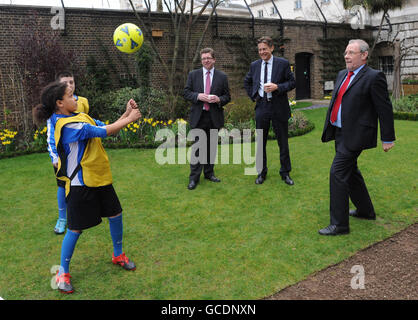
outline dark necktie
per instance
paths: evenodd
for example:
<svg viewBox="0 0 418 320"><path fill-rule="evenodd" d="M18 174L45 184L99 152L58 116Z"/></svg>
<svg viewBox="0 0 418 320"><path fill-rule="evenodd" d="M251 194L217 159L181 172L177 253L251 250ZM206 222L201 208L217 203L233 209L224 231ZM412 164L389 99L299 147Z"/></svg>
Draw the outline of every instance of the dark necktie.
<svg viewBox="0 0 418 320"><path fill-rule="evenodd" d="M342 98L347 88L350 81L351 76L354 74L352 71L350 71L346 79L340 88L331 113L331 123L335 123L337 121L338 113L340 106L341 106Z"/></svg>
<svg viewBox="0 0 418 320"><path fill-rule="evenodd" d="M268 62L265 62L264 71L264 84L268 82L267 80L268 78ZM263 93L263 97L266 101L268 99L267 96L267 92L264 91Z"/></svg>
<svg viewBox="0 0 418 320"><path fill-rule="evenodd" d="M268 73L268 62L265 62L264 73L264 83L267 83Z"/></svg>

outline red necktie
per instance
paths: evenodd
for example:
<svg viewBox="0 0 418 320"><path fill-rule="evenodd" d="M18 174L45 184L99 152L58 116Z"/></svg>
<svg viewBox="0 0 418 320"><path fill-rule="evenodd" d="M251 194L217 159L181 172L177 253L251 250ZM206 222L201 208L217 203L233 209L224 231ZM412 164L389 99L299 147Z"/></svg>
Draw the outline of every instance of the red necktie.
<svg viewBox="0 0 418 320"><path fill-rule="evenodd" d="M346 79L340 88L332 110L331 117L331 122L334 123L337 121L338 113L340 106L341 106L342 98L347 88L350 81L351 76L354 74L352 71L350 71Z"/></svg>
<svg viewBox="0 0 418 320"><path fill-rule="evenodd" d="M207 71L207 74L205 86L205 94L210 94L211 85L210 72L211 71ZM207 112L210 108L209 103L205 102L204 104L204 108Z"/></svg>

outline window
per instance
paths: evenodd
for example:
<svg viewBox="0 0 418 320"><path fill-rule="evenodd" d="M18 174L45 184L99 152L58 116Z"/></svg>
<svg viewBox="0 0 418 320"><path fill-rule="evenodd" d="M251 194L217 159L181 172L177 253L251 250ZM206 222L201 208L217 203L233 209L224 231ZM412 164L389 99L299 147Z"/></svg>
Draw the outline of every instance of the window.
<svg viewBox="0 0 418 320"><path fill-rule="evenodd" d="M272 7L271 8L271 15L274 15L278 13L278 12L274 6Z"/></svg>
<svg viewBox="0 0 418 320"><path fill-rule="evenodd" d="M393 56L379 56L379 69L385 73L387 75L392 75L393 71Z"/></svg>
<svg viewBox="0 0 418 320"><path fill-rule="evenodd" d="M258 17L261 18L263 17L263 10L258 10Z"/></svg>
<svg viewBox="0 0 418 320"><path fill-rule="evenodd" d="M302 0L296 0L295 3L295 9L301 9L302 7Z"/></svg>
<svg viewBox="0 0 418 320"><path fill-rule="evenodd" d="M321 0L321 3L330 3L330 0Z"/></svg>

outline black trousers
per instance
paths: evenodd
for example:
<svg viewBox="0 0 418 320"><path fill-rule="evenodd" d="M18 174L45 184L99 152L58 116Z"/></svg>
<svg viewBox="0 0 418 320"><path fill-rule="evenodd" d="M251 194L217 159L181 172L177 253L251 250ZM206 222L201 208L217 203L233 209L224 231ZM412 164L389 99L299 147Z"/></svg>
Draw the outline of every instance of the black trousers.
<svg viewBox="0 0 418 320"><path fill-rule="evenodd" d="M202 169L204 172L204 176L208 178L214 175L214 163L216 158L217 144L217 135L211 139L211 129L215 129L209 112L203 110L199 121L195 129L201 129L204 133L206 137L206 149L199 148L199 136L195 136L195 142L192 147L191 160L190 167L191 173L190 171L189 181L199 182ZM205 161L199 161L200 155Z"/></svg>
<svg viewBox="0 0 418 320"><path fill-rule="evenodd" d="M362 175L357 165L357 160L362 151L349 151L344 145L342 134L340 128L336 128L335 145L336 154L333 161L330 172L330 224L345 227L349 227L349 198L353 202L359 213L365 215L370 215L374 214L374 208Z"/></svg>
<svg viewBox="0 0 418 320"><path fill-rule="evenodd" d="M262 152L262 164L256 163L257 170L259 175L266 176L268 171L267 164L266 144L267 144L268 133L270 129L270 123L272 123L274 133L276 137L280 152L280 165L281 163L280 174L283 177L288 175L291 170L291 165L288 141L288 121L282 121L278 119L278 116L273 113L273 108L272 103L262 99L257 102L256 115L256 129L263 129L263 141L260 148L260 143L258 143L257 152ZM258 155L256 159L261 159Z"/></svg>

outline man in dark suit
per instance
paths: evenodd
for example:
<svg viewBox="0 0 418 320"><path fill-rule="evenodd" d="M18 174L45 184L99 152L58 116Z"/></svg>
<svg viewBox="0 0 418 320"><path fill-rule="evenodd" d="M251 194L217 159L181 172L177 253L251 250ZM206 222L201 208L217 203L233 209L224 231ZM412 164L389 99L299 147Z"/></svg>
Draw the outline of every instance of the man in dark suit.
<svg viewBox="0 0 418 320"><path fill-rule="evenodd" d="M368 51L369 47L367 43L360 39L349 41L344 54L347 69L339 72L337 78L333 95L327 114L322 136L323 143L334 139L336 153L330 171L330 225L318 231L322 235L336 235L349 233L349 216L371 220L375 220L376 216L373 205L363 178L357 166L357 159L363 150L376 147L377 143L377 123L379 118L382 144L383 150L386 152L394 146L395 135L392 105L389 98L386 79L384 74L367 66ZM349 212L349 198L357 209Z"/></svg>
<svg viewBox="0 0 418 320"><path fill-rule="evenodd" d="M201 62L203 67L192 71L189 73L186 85L184 91L184 98L192 103L190 114L190 123L191 129L201 129L200 133L204 133L206 140L203 144L206 148L201 149L202 145L200 139L203 135L197 134L192 150L192 157L190 166L191 170L188 187L189 190L194 190L199 182L201 173L203 168L205 179L214 182L221 182L214 174L214 161L216 157L218 130L224 126L224 119L223 106L227 104L231 100L229 90L228 80L226 74L221 71L214 68L216 60L213 49L209 48L201 49ZM199 153L207 154L204 160L200 162Z"/></svg>
<svg viewBox="0 0 418 320"><path fill-rule="evenodd" d="M256 162L257 171L258 175L255 184L261 184L265 181L267 174L267 164L266 145L271 121L276 136L280 151L280 164L281 162L280 174L283 180L289 185L295 184L288 174L291 170L291 164L289 152L288 137L288 120L291 115L288 99L287 92L295 88L295 80L288 61L282 58L272 56L274 49L273 40L269 37L263 37L258 40L258 52L261 59L251 63L250 69L244 80L244 86L249 97L255 102L256 129L262 129L263 134L259 136L257 149ZM260 152L262 152L262 164L261 159Z"/></svg>

